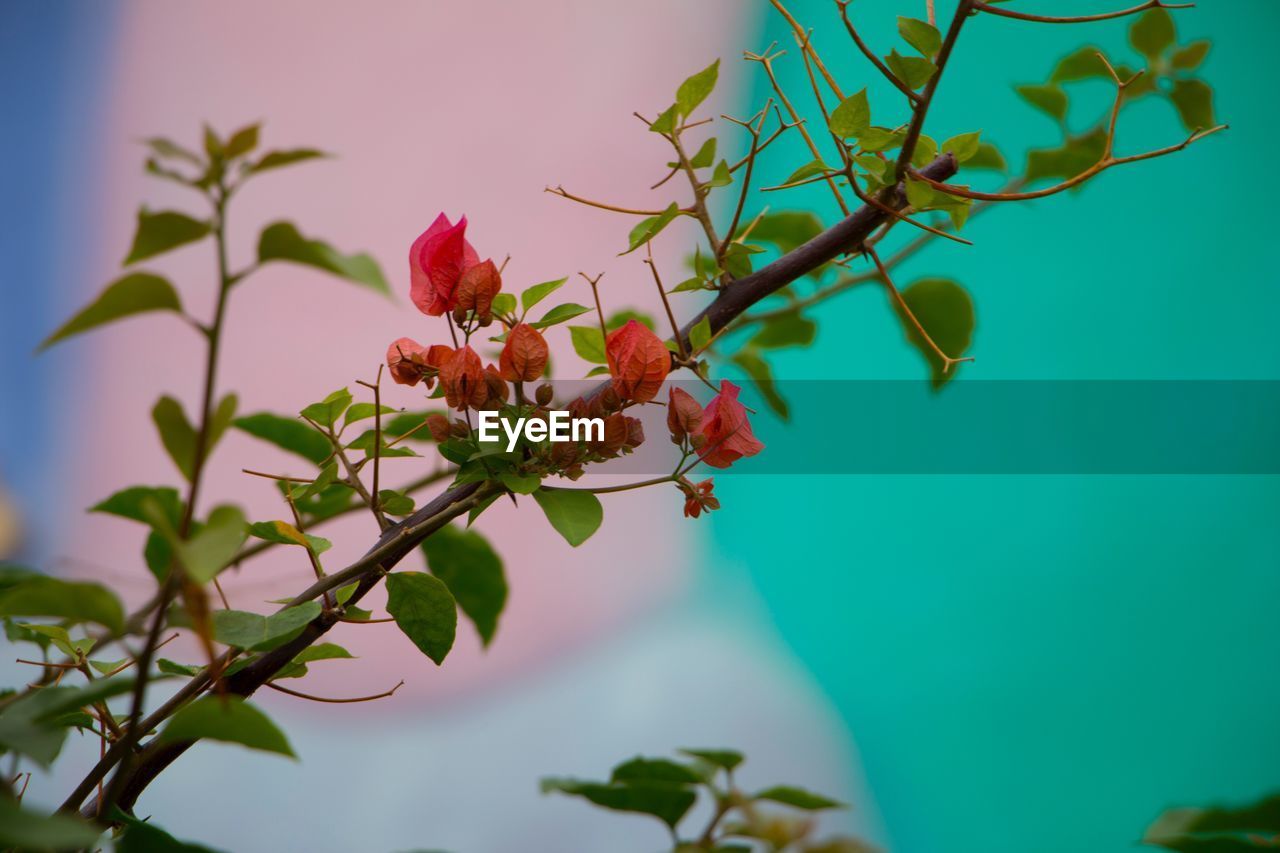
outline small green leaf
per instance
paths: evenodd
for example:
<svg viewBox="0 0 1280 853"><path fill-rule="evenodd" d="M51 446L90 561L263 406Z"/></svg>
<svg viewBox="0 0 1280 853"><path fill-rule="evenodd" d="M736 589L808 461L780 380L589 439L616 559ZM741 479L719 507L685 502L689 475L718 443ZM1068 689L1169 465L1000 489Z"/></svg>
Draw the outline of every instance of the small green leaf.
<svg viewBox="0 0 1280 853"><path fill-rule="evenodd" d="M192 165L203 166L203 160L195 153L177 143L162 137L154 137L143 140L159 158L182 160Z"/></svg>
<svg viewBox="0 0 1280 853"><path fill-rule="evenodd" d="M143 208L138 213L138 222L132 247L124 262L126 266L202 239L213 229L208 221L195 219L177 211L163 211L152 213Z"/></svg>
<svg viewBox="0 0 1280 853"><path fill-rule="evenodd" d="M318 555L328 550L333 545L329 540L303 533L293 525L280 520L256 522L248 526L249 534L261 539L278 544L297 545L307 548L314 554Z"/></svg>
<svg viewBox="0 0 1280 853"><path fill-rule="evenodd" d="M310 601L293 607L289 607L268 616L245 611L229 610L216 610L213 615L216 639L223 644L251 651L266 651L279 646L295 638L322 610L318 601Z"/></svg>
<svg viewBox="0 0 1280 853"><path fill-rule="evenodd" d="M611 774L611 783L643 783L647 782L685 784L698 784L703 781L702 777L690 767L668 759L660 758L647 758L638 756L615 767Z"/></svg>
<svg viewBox="0 0 1280 853"><path fill-rule="evenodd" d="M510 491L516 494L529 495L538 489L541 483L541 477L536 474L521 475L511 472L504 472L498 475L499 481Z"/></svg>
<svg viewBox="0 0 1280 853"><path fill-rule="evenodd" d="M891 129L874 126L869 126L857 134L857 140L862 151L869 153L883 152L900 146L905 137L905 129Z"/></svg>
<svg viewBox="0 0 1280 853"><path fill-rule="evenodd" d="M158 743L178 743L203 739L235 743L253 749L277 753L296 758L295 754L283 732L261 711L240 697L233 695L207 695L179 710L157 736Z"/></svg>
<svg viewBox="0 0 1280 853"><path fill-rule="evenodd" d="M0 796L0 848L20 850L50 850L93 849L102 833L102 828L68 815L59 813L51 815L32 810L25 810L14 800L6 796Z"/></svg>
<svg viewBox="0 0 1280 853"><path fill-rule="evenodd" d="M864 131L870 126L871 116L867 93L865 88L843 100L831 114L829 122L830 131L843 138L853 137Z"/></svg>
<svg viewBox="0 0 1280 853"><path fill-rule="evenodd" d="M930 162L937 156L938 150L938 146L936 141L930 137L922 134L918 139L911 160L912 164L918 168L922 168Z"/></svg>
<svg viewBox="0 0 1280 853"><path fill-rule="evenodd" d="M756 388L769 406L784 421L789 418L789 405L777 390L770 366L761 356L758 350L753 348L744 348L733 355L731 361L738 366L756 383Z"/></svg>
<svg viewBox="0 0 1280 853"><path fill-rule="evenodd" d="M832 170L821 159L815 159L805 164L793 171L783 183L782 186L789 186L819 175Z"/></svg>
<svg viewBox="0 0 1280 853"><path fill-rule="evenodd" d="M714 137L709 137L701 146L690 161L690 165L696 168L705 168L710 166L714 163L717 147L717 139Z"/></svg>
<svg viewBox="0 0 1280 853"><path fill-rule="evenodd" d="M508 597L508 588L502 560L483 536L474 530L463 531L447 525L425 540L423 547L430 572L445 583L458 605L474 625L484 646L488 646L495 635L499 619Z"/></svg>
<svg viewBox="0 0 1280 853"><path fill-rule="evenodd" d="M975 323L975 315L972 300L964 289L953 280L938 278L925 278L917 281L902 290L902 297L916 318L943 352L954 359L964 354L970 344ZM933 386L938 389L956 375L958 365L953 365L949 371L943 372L944 364L918 333L906 317L902 317L903 327L909 342L919 350L930 365Z"/></svg>
<svg viewBox="0 0 1280 853"><path fill-rule="evenodd" d="M75 623L91 622L105 626L116 634L124 629L124 611L119 599L107 588L97 583L70 581L39 575L32 576L5 588L0 594L0 616L51 617Z"/></svg>
<svg viewBox="0 0 1280 853"><path fill-rule="evenodd" d="M1008 165L998 148L992 144L984 142L979 145L976 154L965 164L968 169L990 169L1000 171L1007 171Z"/></svg>
<svg viewBox="0 0 1280 853"><path fill-rule="evenodd" d="M767 320L751 341L752 346L764 349L800 346L809 346L816 339L817 323L796 313L789 313Z"/></svg>
<svg viewBox="0 0 1280 853"><path fill-rule="evenodd" d="M154 311L165 311L182 312L181 302L172 285L164 278L148 273L137 272L126 275L109 284L97 298L51 334L39 345L41 351L62 340L129 316Z"/></svg>
<svg viewBox="0 0 1280 853"><path fill-rule="evenodd" d="M557 290L567 282L568 277L533 285L523 291L520 298L523 311L527 312L546 297Z"/></svg>
<svg viewBox="0 0 1280 853"><path fill-rule="evenodd" d="M115 849L116 853L219 853L217 851L199 844L181 841L152 823L134 819L127 819L124 834L116 844Z"/></svg>
<svg viewBox="0 0 1280 853"><path fill-rule="evenodd" d="M1128 35L1130 44L1150 61L1157 59L1166 49L1174 44L1176 37L1174 21L1166 9L1157 7L1146 11L1130 26Z"/></svg>
<svg viewBox="0 0 1280 853"><path fill-rule="evenodd" d="M1193 70L1199 66L1204 61L1211 46L1211 42L1207 40L1201 40L1191 43L1174 52L1171 58L1171 65L1174 69L1186 71Z"/></svg>
<svg viewBox="0 0 1280 853"><path fill-rule="evenodd" d="M517 305L515 295L508 293L499 293L494 296L492 303L492 310L495 315L502 316L509 316L514 314Z"/></svg>
<svg viewBox="0 0 1280 853"><path fill-rule="evenodd" d="M1111 79L1105 63L1100 56L1101 50L1095 46L1084 46L1060 60L1050 77L1050 83L1071 82L1084 79L1099 78Z"/></svg>
<svg viewBox="0 0 1280 853"><path fill-rule="evenodd" d="M232 425L254 436L300 456L316 464L324 462L332 453L332 445L323 435L296 419L263 412L234 419Z"/></svg>
<svg viewBox="0 0 1280 853"><path fill-rule="evenodd" d="M412 497L396 490L388 489L381 489L378 494L378 504L385 513L396 516L405 516L411 514L415 507L415 502Z"/></svg>
<svg viewBox="0 0 1280 853"><path fill-rule="evenodd" d="M159 399L152 410L152 418L159 433L163 445L174 463L186 479L191 480L195 462L196 453L197 433L188 420L180 403L166 394Z"/></svg>
<svg viewBox="0 0 1280 853"><path fill-rule="evenodd" d="M317 149L302 148L288 150L272 151L265 154L249 168L249 173L257 173L294 164L308 160L331 156Z"/></svg>
<svg viewBox="0 0 1280 853"><path fill-rule="evenodd" d="M710 343L713 336L709 317L703 316L699 322L690 330L689 337L689 341L692 348L695 353L700 352L706 348Z"/></svg>
<svg viewBox="0 0 1280 853"><path fill-rule="evenodd" d="M916 90L927 84L937 70L936 66L928 58L909 56L902 56L895 50L884 58L885 63L892 73L910 89Z"/></svg>
<svg viewBox="0 0 1280 853"><path fill-rule="evenodd" d="M354 422L374 417L376 413L386 415L398 413L396 409L383 405L379 410L373 403L363 402L356 402L346 410L343 422L344 428Z"/></svg>
<svg viewBox="0 0 1280 853"><path fill-rule="evenodd" d="M818 236L823 230L822 224L816 215L807 211L780 211L767 213L759 219L751 232L751 239L772 244L783 254L788 253Z"/></svg>
<svg viewBox="0 0 1280 853"><path fill-rule="evenodd" d="M1051 84L1043 85L1025 85L1014 87L1017 94L1033 106L1060 122L1065 120L1068 107L1068 98L1066 94L1059 86Z"/></svg>
<svg viewBox="0 0 1280 853"><path fill-rule="evenodd" d="M245 155L257 147L259 139L260 124L255 123L235 131L227 141L224 154L227 159L231 159Z"/></svg>
<svg viewBox="0 0 1280 853"><path fill-rule="evenodd" d="M352 396L348 389L344 387L328 395L320 402L311 404L302 410L301 415L326 427L331 427L352 402Z"/></svg>
<svg viewBox="0 0 1280 853"><path fill-rule="evenodd" d="M591 537L601 525L603 517L602 505L597 497L590 491L549 488L541 488L532 495L554 528L562 535L571 546L577 547Z"/></svg>
<svg viewBox="0 0 1280 853"><path fill-rule="evenodd" d="M629 248L619 255L625 255L654 239L662 230L681 213L678 204L673 202L661 214L645 218L633 228L629 235Z"/></svg>
<svg viewBox="0 0 1280 853"><path fill-rule="evenodd" d="M441 664L453 646L456 634L457 613L455 600L444 582L428 573L402 571L389 574L386 581L388 594L386 608L404 634L437 665Z"/></svg>
<svg viewBox="0 0 1280 853"><path fill-rule="evenodd" d="M678 750L683 754L703 760L726 770L732 771L745 760L745 756L738 751L721 749L693 749L686 748Z"/></svg>
<svg viewBox="0 0 1280 853"><path fill-rule="evenodd" d="M940 49L942 41L941 35L936 27L924 21L912 18L899 16L898 21L898 30L904 40L924 56L932 59Z"/></svg>
<svg viewBox="0 0 1280 853"><path fill-rule="evenodd" d="M308 663L324 660L343 659L354 659L353 655L342 646L332 643L317 643L304 649L295 656L291 662L277 672L273 679L305 677L308 673Z"/></svg>
<svg viewBox="0 0 1280 853"><path fill-rule="evenodd" d="M717 82L718 74L719 60L717 59L708 67L686 79L678 88L676 96L676 109L681 116L688 117L709 96Z"/></svg>
<svg viewBox="0 0 1280 853"><path fill-rule="evenodd" d="M570 326L569 329L573 346L577 354L586 361L593 364L605 364L607 360L604 344L604 337L598 326Z"/></svg>
<svg viewBox="0 0 1280 853"><path fill-rule="evenodd" d="M650 131L669 135L673 133L676 127L677 115L677 106L673 104L657 117L649 126Z"/></svg>
<svg viewBox="0 0 1280 853"><path fill-rule="evenodd" d="M847 808L843 803L794 786L775 786L755 794L754 799L776 802L804 810L819 810L835 808Z"/></svg>
<svg viewBox="0 0 1280 853"><path fill-rule="evenodd" d="M666 784L608 784L596 782L586 782L570 779L542 779L541 786L543 793L557 792L581 797L596 805L613 810L654 816L673 829L693 805L696 800L696 793L687 786Z"/></svg>
<svg viewBox="0 0 1280 853"><path fill-rule="evenodd" d="M712 188L716 188L731 185L733 180L730 168L726 160L721 160L716 166L711 179L704 184L705 187Z"/></svg>
<svg viewBox="0 0 1280 853"><path fill-rule="evenodd" d="M561 323L590 312L591 308L575 303L564 303L551 308L539 321L529 324L534 328L541 329Z"/></svg>
<svg viewBox="0 0 1280 853"><path fill-rule="evenodd" d="M940 147L940 151L952 153L960 163L965 163L977 154L980 143L981 130L954 136L944 141Z"/></svg>
<svg viewBox="0 0 1280 853"><path fill-rule="evenodd" d="M1183 124L1188 131L1208 129L1214 125L1213 94L1211 87L1203 81L1192 79L1190 80L1175 80L1169 96L1176 109Z"/></svg>
<svg viewBox="0 0 1280 853"><path fill-rule="evenodd" d="M261 234L258 249L259 262L265 263L274 260L289 261L317 268L389 296L391 291L377 263L367 254L344 255L325 242L303 237L291 222L276 222L266 227Z"/></svg>

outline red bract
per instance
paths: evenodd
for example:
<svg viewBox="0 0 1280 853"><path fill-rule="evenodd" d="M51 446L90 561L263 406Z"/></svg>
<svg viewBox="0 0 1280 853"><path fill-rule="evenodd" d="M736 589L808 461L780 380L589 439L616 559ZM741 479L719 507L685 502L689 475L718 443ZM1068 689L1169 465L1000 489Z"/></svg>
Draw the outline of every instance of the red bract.
<svg viewBox="0 0 1280 853"><path fill-rule="evenodd" d="M660 339L647 327L635 320L629 320L626 324L610 333L606 339L606 352L609 370L613 380L613 387L622 398L642 403L653 400L670 370L670 354Z"/></svg>
<svg viewBox="0 0 1280 853"><path fill-rule="evenodd" d="M403 337L391 343L387 353L387 365L393 380L398 384L413 386L422 379L425 362L425 350L421 345L409 338Z"/></svg>
<svg viewBox="0 0 1280 853"><path fill-rule="evenodd" d="M737 399L739 387L726 380L722 380L720 393L716 395L704 410L703 417L696 434L704 438L705 442L697 451L703 462L714 468L726 468L739 459L759 453L765 446L753 436L745 408Z"/></svg>
<svg viewBox="0 0 1280 853"><path fill-rule="evenodd" d="M713 479L709 478L696 484L692 484L687 480L681 480L679 485L686 498L684 513L685 517L697 518L704 510L709 512L720 508L720 503L713 493Z"/></svg>
<svg viewBox="0 0 1280 853"><path fill-rule="evenodd" d="M543 337L538 331L527 324L521 323L512 328L508 335L499 359L500 373L505 380L516 382L537 380L545 370L549 355L548 346Z"/></svg>
<svg viewBox="0 0 1280 853"><path fill-rule="evenodd" d="M456 290L456 307L468 311L474 311L482 323L487 323L492 317L491 307L493 299L501 290L501 280L497 268L490 259L467 269L463 274Z"/></svg>
<svg viewBox="0 0 1280 853"><path fill-rule="evenodd" d="M469 346L464 346L450 354L441 366L439 372L439 378L449 406L456 409L473 408L482 405L488 398L489 390L480 358Z"/></svg>
<svg viewBox="0 0 1280 853"><path fill-rule="evenodd" d="M465 239L466 219L464 215L455 226L442 212L432 225L415 240L410 251L411 299L420 310L429 315L438 316L454 308L457 301L456 291L465 272L479 263L478 254Z"/></svg>
<svg viewBox="0 0 1280 853"><path fill-rule="evenodd" d="M670 390L667 418L667 422L673 443L679 444L689 435L697 432L704 416L703 408L691 395L679 388L673 386Z"/></svg>

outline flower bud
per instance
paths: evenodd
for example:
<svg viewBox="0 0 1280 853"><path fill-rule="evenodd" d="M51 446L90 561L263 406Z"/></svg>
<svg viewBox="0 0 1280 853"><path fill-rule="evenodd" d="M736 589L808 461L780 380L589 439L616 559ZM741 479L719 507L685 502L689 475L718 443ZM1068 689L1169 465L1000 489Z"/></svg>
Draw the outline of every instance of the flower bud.
<svg viewBox="0 0 1280 853"><path fill-rule="evenodd" d="M541 406L546 407L550 405L554 396L554 390L550 384L545 383L538 386L535 392L535 401Z"/></svg>

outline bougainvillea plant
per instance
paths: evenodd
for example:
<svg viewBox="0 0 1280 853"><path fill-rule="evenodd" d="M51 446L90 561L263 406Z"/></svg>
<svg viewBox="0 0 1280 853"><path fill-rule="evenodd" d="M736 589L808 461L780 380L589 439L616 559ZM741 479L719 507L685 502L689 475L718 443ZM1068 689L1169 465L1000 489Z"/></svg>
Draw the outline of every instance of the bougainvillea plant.
<svg viewBox="0 0 1280 853"><path fill-rule="evenodd" d="M664 201L641 209L591 200L556 186L550 193L633 219L622 255L640 251L666 315L660 321L603 300L598 277L572 281L591 302L544 305L570 278L512 287L516 275L472 247L467 218L438 213L409 249L408 297L423 316L408 314L384 353L353 354L353 368L382 360L375 375L289 413L243 413L217 382L229 301L264 263L298 263L382 294L393 291L373 258L343 252L281 220L261 229L256 258L237 266L227 252L228 210L241 187L265 174L324 156L315 149L260 151L257 125L223 136L207 128L198 150L161 138L148 140L147 172L193 191L207 206L202 214L142 209L122 276L47 339L45 346L142 312L170 311L208 343L198 409L161 395L151 415L181 485L125 487L90 508L141 526L156 591L131 613L107 586L9 566L0 567L0 617L33 677L0 697L0 748L13 763L0 781L0 846L25 849L191 850L136 812L142 792L196 742L215 739L291 756L290 740L249 698L264 688L319 701L364 701L391 696L324 698L288 686L317 662L351 657L330 633L375 618L360 602L385 583L387 616L437 665L449 655L461 610L486 644L493 640L508 591L498 550L469 524L502 497L537 507L572 546L582 544L602 525L602 494L660 486L673 491L672 511L694 518L721 507L706 469L726 469L765 451L740 394L747 381L775 414L788 415L768 365L772 351L813 342L815 306L863 283L882 287L894 317L940 387L966 362L975 309L964 287L949 279L929 277L900 288L893 271L902 261L939 240L961 242L965 221L986 207L1073 191L1106 170L1172 154L1217 132L1210 87L1196 75L1210 45L1178 42L1169 4L1149 0L1129 9L1081 17L1038 15L994 1L961 0L941 27L928 0L920 18L898 18L899 43L886 54L871 50L856 19L873 11L836 0L829 29L867 56L869 79L837 81L809 31L775 0L770 0L791 30L812 91L787 94L774 71L787 53L773 46L744 58L762 69L774 93L755 115L722 118L742 133L738 141L711 136L701 108L718 81L719 60L679 84L673 102L637 117L672 149L666 173L652 188ZM657 816L678 850L857 850L856 840L813 841L812 822L769 813L770 803L804 811L836 807L829 798L787 786L745 794L732 779L741 754L700 748L679 761L638 758L618 766L607 782L548 780L544 787L608 808ZM1016 90L1062 129L1060 145L1032 151L1018 174L979 131L960 127L936 140L925 133L931 106L967 27L1089 24L1132 16L1129 39L1142 64L1130 67L1089 46L1058 61L1046 82ZM305 473L247 472L272 479L281 499L280 518L253 520L234 504L211 504L202 490L219 439L234 428L290 452L310 467ZM218 578L281 546L295 549L315 581L265 613L231 609ZM1273 801L1246 812L1209 811L1156 830L1147 840L1181 850L1228 833L1237 845L1260 845L1280 832ZM163 253L207 240L215 249L218 299L211 319L194 318L171 282L139 265ZM51 814L22 804L34 767L50 767L72 729L100 739L101 753ZM1144 98L1167 100L1187 133L1162 149L1118 154L1122 113ZM644 444L670 439L670 472L655 478L591 488L581 478ZM324 564L329 543L314 532L334 518L366 511L378 529L364 556L341 568ZM565 396L551 380L548 335L565 333L599 383ZM759 209L756 190L773 200L809 183L825 185L841 215L826 224L807 211ZM682 217L701 231L683 274L661 273L650 249ZM809 153L778 186L756 187L767 151L783 135L798 137ZM1106 80L1115 94L1096 122L1067 122L1072 84ZM426 408L404 412L383 403L383 377L427 394ZM204 658L185 664L163 657L163 646L186 633ZM873 116L866 86L885 86L901 97L901 109ZM681 829L700 791L709 795L713 817L702 831ZM415 475L390 488L384 482L383 463L402 456ZM665 435L646 434L639 415L665 406ZM985 173L1006 176L997 189L977 189ZM400 568L421 550L428 571ZM677 177L688 185L685 200L669 200ZM668 380L678 370L694 378L683 387Z"/></svg>

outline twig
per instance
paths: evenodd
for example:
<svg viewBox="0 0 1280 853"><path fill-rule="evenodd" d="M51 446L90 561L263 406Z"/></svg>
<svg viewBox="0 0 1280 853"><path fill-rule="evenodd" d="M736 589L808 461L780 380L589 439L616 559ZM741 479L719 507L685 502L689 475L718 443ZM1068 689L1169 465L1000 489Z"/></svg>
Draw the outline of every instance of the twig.
<svg viewBox="0 0 1280 853"><path fill-rule="evenodd" d="M1032 22L1055 24L1073 24L1094 22L1123 17L1156 8L1171 9L1182 9L1195 7L1193 3L1172 4L1156 0L1149 0L1136 6L1112 12L1090 15L1065 17L1040 15L1021 12L992 5L986 2L975 2L972 7L978 11L1002 17Z"/></svg>
<svg viewBox="0 0 1280 853"><path fill-rule="evenodd" d="M274 682L267 682L264 686L282 693L315 702L334 704L343 704L368 702L390 697L405 683L402 679L392 688L384 692L368 696L351 698L330 698L316 696L284 687Z"/></svg>

